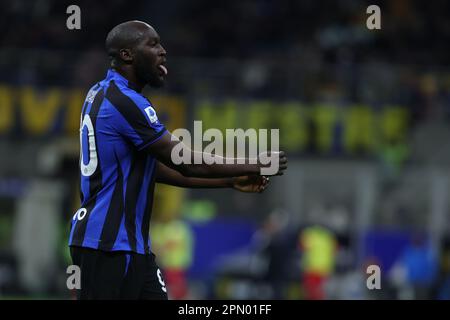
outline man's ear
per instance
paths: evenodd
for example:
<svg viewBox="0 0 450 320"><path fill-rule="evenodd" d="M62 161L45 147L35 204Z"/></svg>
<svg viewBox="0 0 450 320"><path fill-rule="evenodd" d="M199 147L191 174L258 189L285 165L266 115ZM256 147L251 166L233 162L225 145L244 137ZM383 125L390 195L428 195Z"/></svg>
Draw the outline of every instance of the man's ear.
<svg viewBox="0 0 450 320"><path fill-rule="evenodd" d="M133 61L133 55L130 49L120 49L119 54L120 59L126 64L131 64Z"/></svg>

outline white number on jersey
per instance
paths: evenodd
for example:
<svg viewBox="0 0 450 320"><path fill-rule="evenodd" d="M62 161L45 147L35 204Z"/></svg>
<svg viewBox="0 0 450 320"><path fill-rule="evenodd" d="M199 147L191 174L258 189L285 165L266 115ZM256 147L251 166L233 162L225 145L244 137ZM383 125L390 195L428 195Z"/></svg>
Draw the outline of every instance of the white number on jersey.
<svg viewBox="0 0 450 320"><path fill-rule="evenodd" d="M97 167L98 163L97 150L96 151L95 133L93 125L89 114L86 114L84 117L80 127L80 166L81 174L88 177L92 175L95 171ZM84 164L83 153L83 130L85 126L87 129L88 141L89 161L86 165Z"/></svg>

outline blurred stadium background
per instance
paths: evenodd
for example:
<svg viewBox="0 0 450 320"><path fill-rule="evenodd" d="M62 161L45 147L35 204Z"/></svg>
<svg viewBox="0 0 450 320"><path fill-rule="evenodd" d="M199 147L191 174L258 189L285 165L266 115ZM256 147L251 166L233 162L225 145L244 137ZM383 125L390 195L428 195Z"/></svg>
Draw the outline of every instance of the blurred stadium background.
<svg viewBox="0 0 450 320"><path fill-rule="evenodd" d="M279 128L281 148L289 154L290 166L286 175L274 179L265 194L250 195L226 190L186 190L157 186L151 235L172 299L450 299L450 202L450 66L450 2L442 0L349 1L277 0L205 1L111 1L0 0L0 299L21 299L36 298L69 299L74 296L66 287L66 267L71 264L66 243L70 221L78 205L78 142L79 113L88 87L103 78L108 65L103 45L106 34L115 24L132 19L146 20L156 28L168 53L169 78L165 89L144 92L157 107L160 116L170 129L191 127L194 120L203 120L203 128ZM381 6L382 30L366 29L366 7L372 3ZM366 289L366 266L373 264L381 266L381 290ZM81 30L68 31L66 8L72 3L81 6Z"/></svg>

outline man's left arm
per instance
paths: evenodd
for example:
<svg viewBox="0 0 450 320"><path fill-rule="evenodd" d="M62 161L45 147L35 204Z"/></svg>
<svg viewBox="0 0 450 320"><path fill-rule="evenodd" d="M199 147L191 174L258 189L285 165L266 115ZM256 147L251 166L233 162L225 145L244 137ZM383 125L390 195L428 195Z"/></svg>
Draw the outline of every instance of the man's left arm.
<svg viewBox="0 0 450 320"><path fill-rule="evenodd" d="M156 168L156 182L185 188L232 188L244 192L263 192L269 183L269 178L257 175L253 176L247 176L228 178L196 178L183 176L182 174L158 161Z"/></svg>

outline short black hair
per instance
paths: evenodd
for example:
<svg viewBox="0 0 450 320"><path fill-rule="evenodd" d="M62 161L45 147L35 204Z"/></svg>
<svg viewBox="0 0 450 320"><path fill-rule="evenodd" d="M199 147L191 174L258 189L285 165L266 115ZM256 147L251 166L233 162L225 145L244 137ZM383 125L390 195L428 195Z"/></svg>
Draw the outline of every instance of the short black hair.
<svg viewBox="0 0 450 320"><path fill-rule="evenodd" d="M140 21L135 20L133 21L128 21L120 24L114 27L108 34L105 42L105 46L107 53L111 60L111 65L113 66L118 63L119 59L119 53L121 49L131 49L138 44L141 40L143 36L146 29L150 27L147 23Z"/></svg>

